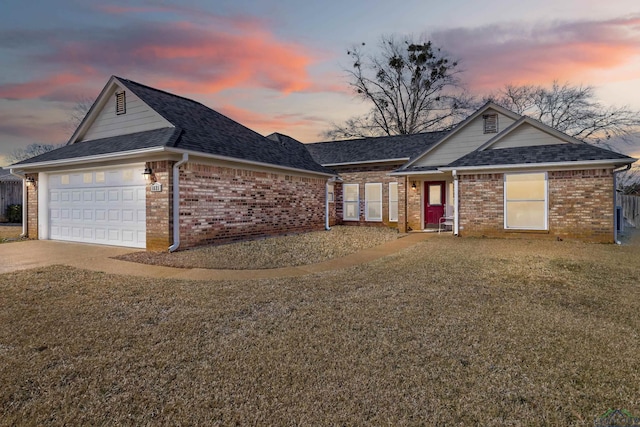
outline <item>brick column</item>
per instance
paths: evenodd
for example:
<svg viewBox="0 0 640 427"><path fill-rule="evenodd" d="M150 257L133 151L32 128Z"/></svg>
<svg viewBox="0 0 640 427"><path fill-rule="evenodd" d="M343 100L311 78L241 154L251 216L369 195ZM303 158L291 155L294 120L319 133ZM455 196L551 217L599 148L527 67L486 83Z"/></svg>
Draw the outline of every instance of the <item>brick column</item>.
<svg viewBox="0 0 640 427"><path fill-rule="evenodd" d="M172 243L172 229L171 225L172 205L172 167L175 162L169 161L148 162L156 178L156 182L162 184L162 192L151 192L151 184L147 185L146 192L146 248L150 251L166 251Z"/></svg>
<svg viewBox="0 0 640 427"><path fill-rule="evenodd" d="M37 187L38 181L38 173L33 174L26 174L26 177L30 177L34 179L34 183L26 186L27 196L27 206L23 206L22 208L27 210L27 236L31 239L38 239L38 191Z"/></svg>

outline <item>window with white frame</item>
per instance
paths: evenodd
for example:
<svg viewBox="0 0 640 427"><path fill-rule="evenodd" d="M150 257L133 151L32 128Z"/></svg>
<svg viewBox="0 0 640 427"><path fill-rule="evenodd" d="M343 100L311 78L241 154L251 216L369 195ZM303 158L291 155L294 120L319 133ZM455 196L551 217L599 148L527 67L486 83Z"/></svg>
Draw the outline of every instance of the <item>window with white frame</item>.
<svg viewBox="0 0 640 427"><path fill-rule="evenodd" d="M389 185L389 222L398 222L398 182L390 182Z"/></svg>
<svg viewBox="0 0 640 427"><path fill-rule="evenodd" d="M343 220L348 221L359 221L359 184L343 184Z"/></svg>
<svg viewBox="0 0 640 427"><path fill-rule="evenodd" d="M365 221L382 221L382 183L365 183Z"/></svg>
<svg viewBox="0 0 640 427"><path fill-rule="evenodd" d="M543 172L541 173L519 173L505 174L504 179L504 225L506 229L546 230L548 222L547 211L548 202L547 179L547 174Z"/></svg>

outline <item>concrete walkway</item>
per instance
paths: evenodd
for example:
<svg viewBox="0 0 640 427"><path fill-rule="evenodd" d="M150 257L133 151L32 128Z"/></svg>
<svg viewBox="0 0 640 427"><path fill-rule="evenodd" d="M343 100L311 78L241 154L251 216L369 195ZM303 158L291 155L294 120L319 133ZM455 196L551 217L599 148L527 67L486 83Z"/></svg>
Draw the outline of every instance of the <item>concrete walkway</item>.
<svg viewBox="0 0 640 427"><path fill-rule="evenodd" d="M32 268L54 265L64 265L106 273L158 278L172 278L190 280L239 280L263 278L294 277L315 273L342 269L372 261L412 246L431 237L437 236L437 233L412 233L404 237L340 258L304 266L254 270L216 270L196 268L186 269L148 265L112 259L112 257L138 251L139 249L43 240L36 240L4 244L0 244L0 274Z"/></svg>

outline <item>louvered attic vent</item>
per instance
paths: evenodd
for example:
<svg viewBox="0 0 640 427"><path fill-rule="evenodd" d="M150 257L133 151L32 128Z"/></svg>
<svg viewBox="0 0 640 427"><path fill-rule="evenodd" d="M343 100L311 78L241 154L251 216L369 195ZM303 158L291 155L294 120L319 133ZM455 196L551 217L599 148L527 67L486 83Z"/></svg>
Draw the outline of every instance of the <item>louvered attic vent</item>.
<svg viewBox="0 0 640 427"><path fill-rule="evenodd" d="M484 133L497 133L498 131L498 118L497 114L486 114L488 115L483 115L484 123Z"/></svg>
<svg viewBox="0 0 640 427"><path fill-rule="evenodd" d="M126 103L125 92L123 91L121 92L116 92L115 96L116 98L116 115L121 115L126 113Z"/></svg>

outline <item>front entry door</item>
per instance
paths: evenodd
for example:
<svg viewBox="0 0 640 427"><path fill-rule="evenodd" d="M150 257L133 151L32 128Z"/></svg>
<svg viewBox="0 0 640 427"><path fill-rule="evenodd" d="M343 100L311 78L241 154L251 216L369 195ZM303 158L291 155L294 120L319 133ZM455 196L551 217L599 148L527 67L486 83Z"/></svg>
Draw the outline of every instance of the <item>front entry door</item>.
<svg viewBox="0 0 640 427"><path fill-rule="evenodd" d="M438 228L439 220L444 216L445 210L445 181L433 181L431 182L425 182L425 187L424 191L425 197L425 228Z"/></svg>

